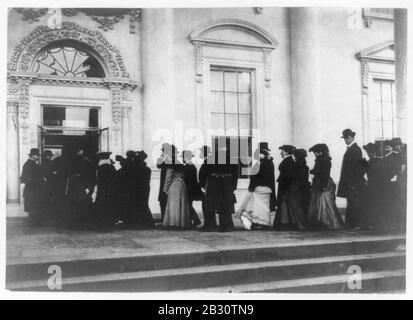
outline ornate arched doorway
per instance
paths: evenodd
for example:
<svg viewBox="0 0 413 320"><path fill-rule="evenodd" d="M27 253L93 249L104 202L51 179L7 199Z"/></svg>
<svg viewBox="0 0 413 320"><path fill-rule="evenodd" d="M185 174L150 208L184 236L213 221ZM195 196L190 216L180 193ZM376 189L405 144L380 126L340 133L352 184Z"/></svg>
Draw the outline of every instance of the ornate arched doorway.
<svg viewBox="0 0 413 320"><path fill-rule="evenodd" d="M36 147L53 149L56 153L66 141L76 141L85 145L89 152L95 152L99 149L109 149L114 152L121 152L128 147L129 114L132 104L128 99L130 92L137 87L137 83L131 80L119 51L106 40L100 32L90 30L73 23L64 22L60 29L51 29L46 26L39 26L18 42L10 56L8 68L7 117L8 146L7 151L7 202L19 202L21 193L19 179L20 169L25 161L30 148ZM107 127L111 132L101 131Z"/></svg>

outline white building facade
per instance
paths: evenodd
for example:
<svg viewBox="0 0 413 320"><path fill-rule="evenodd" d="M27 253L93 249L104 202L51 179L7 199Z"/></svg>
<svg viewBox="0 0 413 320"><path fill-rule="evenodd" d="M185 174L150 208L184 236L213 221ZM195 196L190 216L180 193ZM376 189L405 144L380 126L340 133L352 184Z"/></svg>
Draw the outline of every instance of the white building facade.
<svg viewBox="0 0 413 320"><path fill-rule="evenodd" d="M7 202L16 205L22 202L21 188L19 180L21 169L31 148L51 149L57 155L64 142L81 141L90 151L105 150L124 155L127 150L145 150L148 154L159 153L162 133L170 132L169 142L176 142L179 148L196 149L193 137L189 136L182 141L181 134L197 128L203 135L202 145L213 143L207 135L208 129L233 129L242 138L249 139L253 130L258 128L261 141L268 141L277 165L280 160L278 147L286 143L307 149L316 143L326 143L330 148L333 161L332 178L338 181L345 145L340 138L342 129L350 128L356 131L359 144L396 137L406 138L405 62L406 13L401 10L382 9L294 8L252 8L66 9L59 10L10 8L8 20L7 153ZM160 211L157 201L159 173L151 159L147 159L152 171L150 205L153 213ZM241 197L248 187L248 178L240 178L236 197ZM314 159L309 155L308 162L311 168Z"/></svg>

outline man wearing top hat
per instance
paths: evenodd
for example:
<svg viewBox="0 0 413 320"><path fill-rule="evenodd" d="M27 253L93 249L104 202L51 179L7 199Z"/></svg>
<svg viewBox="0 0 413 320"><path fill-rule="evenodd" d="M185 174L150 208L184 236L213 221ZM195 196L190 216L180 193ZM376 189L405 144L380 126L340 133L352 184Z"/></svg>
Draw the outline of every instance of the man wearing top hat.
<svg viewBox="0 0 413 320"><path fill-rule="evenodd" d="M347 149L343 157L340 179L338 187L337 196L347 199L347 207L345 217L346 226L352 229L359 229L363 223L363 207L361 194L366 184L364 177L365 172L363 167L362 152L360 148L355 141L355 135L357 134L350 129L345 129L342 133L342 138L347 146Z"/></svg>
<svg viewBox="0 0 413 320"><path fill-rule="evenodd" d="M40 225L43 221L42 220L44 213L44 185L45 181L43 177L41 169L38 163L40 157L40 153L38 148L32 148L29 154L29 158L24 165L22 169L21 182L23 184L25 184L23 193L24 201L24 210L28 212L29 222L31 225L36 226Z"/></svg>
<svg viewBox="0 0 413 320"><path fill-rule="evenodd" d="M216 218L214 216L215 212L219 212L219 232L227 232L233 230L234 227L232 217L232 213L234 213L234 205L236 201L234 193L237 187L238 175L238 164L232 164L230 160L231 158L230 139L226 137L219 137L211 155L207 158L205 170L206 182L205 184L201 183L201 187L205 188L206 194L206 209L211 220ZM205 229L205 231L213 231L210 227Z"/></svg>

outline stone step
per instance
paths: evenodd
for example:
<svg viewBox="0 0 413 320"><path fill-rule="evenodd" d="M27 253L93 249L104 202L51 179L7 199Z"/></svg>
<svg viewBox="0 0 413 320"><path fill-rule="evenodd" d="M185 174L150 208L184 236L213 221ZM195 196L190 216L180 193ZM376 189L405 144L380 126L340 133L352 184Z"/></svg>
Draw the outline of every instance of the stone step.
<svg viewBox="0 0 413 320"><path fill-rule="evenodd" d="M203 292L236 293L384 293L405 293L405 288L406 272L403 268L398 270L388 271L366 272L362 274L361 288L357 289L351 289L348 284L350 274L343 274L328 276L276 281L254 283L237 285L203 288L175 291L178 293Z"/></svg>
<svg viewBox="0 0 413 320"><path fill-rule="evenodd" d="M397 247L405 243L405 236L384 235L382 236L371 236L354 239L337 239L307 240L302 242L270 244L265 246L241 246L224 249L215 249L183 252L153 253L138 253L134 255L129 254L125 256L117 254L102 258L86 258L59 260L20 259L16 260L8 259L6 268L7 282L38 280L45 279L49 276L47 271L50 265L59 265L65 277L75 277L118 273L180 268L234 264L239 263L249 263L303 258L310 258L337 255L349 255L392 251Z"/></svg>
<svg viewBox="0 0 413 320"><path fill-rule="evenodd" d="M121 292L135 292L168 291L213 287L262 282L297 279L330 275L345 274L350 266L357 265L365 272L397 270L405 269L405 252L386 252L380 253L325 257L246 263L242 263L214 266L208 266L150 271L131 272L68 278L63 276L62 291ZM7 288L11 290L48 291L47 280L38 280L36 281L23 281L8 283Z"/></svg>

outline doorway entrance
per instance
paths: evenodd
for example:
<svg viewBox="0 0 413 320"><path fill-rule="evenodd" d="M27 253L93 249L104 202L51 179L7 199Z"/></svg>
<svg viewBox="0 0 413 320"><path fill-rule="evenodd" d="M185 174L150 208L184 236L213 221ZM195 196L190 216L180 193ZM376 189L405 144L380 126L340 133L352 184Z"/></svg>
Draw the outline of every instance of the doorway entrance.
<svg viewBox="0 0 413 320"><path fill-rule="evenodd" d="M100 109L97 107L48 105L42 105L42 124L39 128L39 139L41 152L47 149L52 151L55 157L61 155L63 146L69 144L79 146L84 150L84 155L90 159L93 159L96 152L103 150L109 150L109 139L108 128L100 128Z"/></svg>

